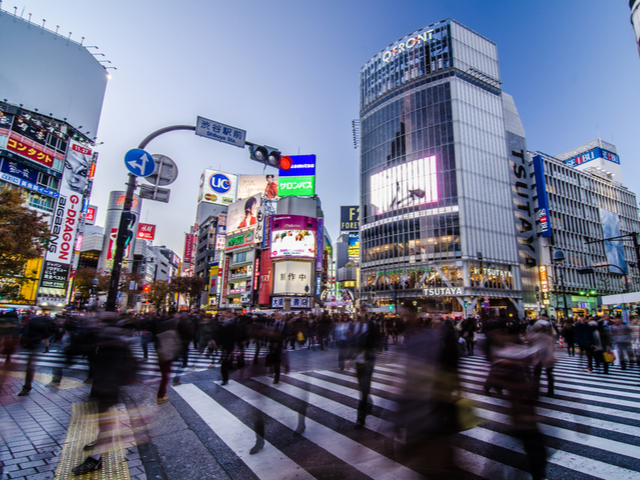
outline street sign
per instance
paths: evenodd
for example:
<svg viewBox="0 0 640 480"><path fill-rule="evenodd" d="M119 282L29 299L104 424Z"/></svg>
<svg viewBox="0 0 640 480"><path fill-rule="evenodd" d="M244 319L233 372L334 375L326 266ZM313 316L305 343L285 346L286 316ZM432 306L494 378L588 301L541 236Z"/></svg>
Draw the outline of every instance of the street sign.
<svg viewBox="0 0 640 480"><path fill-rule="evenodd" d="M198 116L197 119L195 134L200 136L232 145L242 148L245 148L246 131L208 119Z"/></svg>
<svg viewBox="0 0 640 480"><path fill-rule="evenodd" d="M155 163L151 155L147 152L141 149L136 148L128 151L125 155L124 159L126 168L134 175L142 177L145 177L153 173L155 167Z"/></svg>
<svg viewBox="0 0 640 480"><path fill-rule="evenodd" d="M170 194L171 190L154 186L140 185L140 190L139 194L140 198L158 201L162 202L167 203L169 202Z"/></svg>
<svg viewBox="0 0 640 480"><path fill-rule="evenodd" d="M169 185L175 181L178 175L178 170L177 166L173 160L165 155L157 154L153 154L152 157L155 163L154 169L152 173L144 178L148 183L159 186L165 186Z"/></svg>

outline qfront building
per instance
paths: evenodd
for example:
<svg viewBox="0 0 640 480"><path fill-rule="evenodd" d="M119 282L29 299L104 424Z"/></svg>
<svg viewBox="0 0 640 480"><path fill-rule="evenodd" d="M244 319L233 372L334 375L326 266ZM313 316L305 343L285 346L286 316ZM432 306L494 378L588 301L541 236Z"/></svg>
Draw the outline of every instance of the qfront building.
<svg viewBox="0 0 640 480"><path fill-rule="evenodd" d="M413 304L423 312L437 312L461 315L482 308L499 308L512 315L524 314L524 302L536 300L523 298L523 283L535 283L537 268L537 238L529 175L517 178L518 167L527 168L524 134L513 100L502 92L496 44L450 18L408 34L377 53L360 69L361 187L361 294L378 307L392 309L400 304ZM527 200L528 207L515 199Z"/></svg>

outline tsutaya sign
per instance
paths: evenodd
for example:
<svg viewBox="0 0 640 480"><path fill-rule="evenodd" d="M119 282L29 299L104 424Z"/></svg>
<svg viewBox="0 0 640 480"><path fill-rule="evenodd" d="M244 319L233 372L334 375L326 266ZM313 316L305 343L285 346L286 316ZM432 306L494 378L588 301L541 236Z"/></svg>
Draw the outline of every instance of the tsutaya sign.
<svg viewBox="0 0 640 480"><path fill-rule="evenodd" d="M403 42L399 43L393 47L393 49L388 50L383 54L382 58L384 62L390 62L392 58L398 53L410 50L417 45L421 43L425 43L432 38L432 31L428 31L417 35Z"/></svg>
<svg viewBox="0 0 640 480"><path fill-rule="evenodd" d="M460 287L445 287L443 288L428 288L423 290L423 294L426 296L460 296L464 295L463 289Z"/></svg>
<svg viewBox="0 0 640 480"><path fill-rule="evenodd" d="M497 269L472 267L472 274L478 275L491 276L498 276L504 278L513 278L512 272L510 271Z"/></svg>

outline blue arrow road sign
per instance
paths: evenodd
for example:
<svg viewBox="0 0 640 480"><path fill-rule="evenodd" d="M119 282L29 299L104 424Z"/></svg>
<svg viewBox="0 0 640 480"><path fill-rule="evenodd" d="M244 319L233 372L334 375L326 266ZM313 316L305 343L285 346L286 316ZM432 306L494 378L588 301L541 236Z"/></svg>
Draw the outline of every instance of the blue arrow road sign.
<svg viewBox="0 0 640 480"><path fill-rule="evenodd" d="M136 148L128 151L125 155L124 159L126 168L134 175L144 177L151 175L155 168L155 161L149 153L141 149Z"/></svg>

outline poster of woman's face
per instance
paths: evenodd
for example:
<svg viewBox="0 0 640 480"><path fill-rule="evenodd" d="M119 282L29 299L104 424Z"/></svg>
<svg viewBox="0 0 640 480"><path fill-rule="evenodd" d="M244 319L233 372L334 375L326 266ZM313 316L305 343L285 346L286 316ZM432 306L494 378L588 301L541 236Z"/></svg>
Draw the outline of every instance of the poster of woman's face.
<svg viewBox="0 0 640 480"><path fill-rule="evenodd" d="M65 159L65 164L63 176L63 179L70 190L77 193L83 193L86 183L91 164L91 156L80 152L70 148Z"/></svg>

